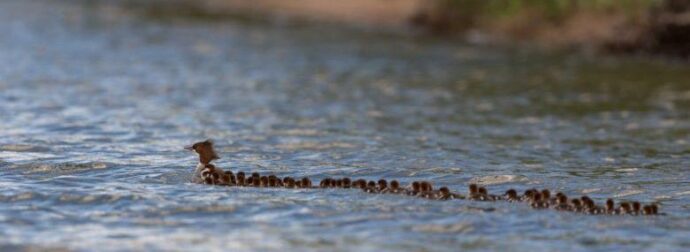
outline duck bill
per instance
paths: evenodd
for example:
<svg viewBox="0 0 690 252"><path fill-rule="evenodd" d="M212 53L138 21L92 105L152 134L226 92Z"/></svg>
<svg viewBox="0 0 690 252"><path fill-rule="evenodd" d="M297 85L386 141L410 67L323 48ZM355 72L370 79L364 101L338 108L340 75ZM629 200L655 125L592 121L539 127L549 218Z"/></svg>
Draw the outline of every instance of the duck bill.
<svg viewBox="0 0 690 252"><path fill-rule="evenodd" d="M189 151L193 151L193 146L191 145L187 145L189 146L185 146L184 149Z"/></svg>

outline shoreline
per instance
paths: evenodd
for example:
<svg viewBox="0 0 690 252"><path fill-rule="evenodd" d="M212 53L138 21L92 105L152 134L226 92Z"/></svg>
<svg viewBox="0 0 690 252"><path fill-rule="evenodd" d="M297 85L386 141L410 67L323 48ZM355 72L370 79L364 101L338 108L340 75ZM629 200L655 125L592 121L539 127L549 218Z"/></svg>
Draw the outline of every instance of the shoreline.
<svg viewBox="0 0 690 252"><path fill-rule="evenodd" d="M526 7L508 14L500 13L470 3L474 1L438 0L435 4L421 0L355 0L344 2L325 2L317 0L288 1L270 0L243 1L239 0L162 0L150 1L128 0L124 2L136 8L144 8L149 15L169 17L220 18L248 18L281 22L300 22L323 23L393 33L401 33L416 36L431 36L441 38L457 38L472 43L492 45L533 45L548 50L569 50L610 54L639 54L660 55L671 58L690 60L690 2L674 0L664 0L660 3L647 6L637 6L635 10L591 7L565 8L559 12ZM482 10L487 13L469 13L475 10Z"/></svg>

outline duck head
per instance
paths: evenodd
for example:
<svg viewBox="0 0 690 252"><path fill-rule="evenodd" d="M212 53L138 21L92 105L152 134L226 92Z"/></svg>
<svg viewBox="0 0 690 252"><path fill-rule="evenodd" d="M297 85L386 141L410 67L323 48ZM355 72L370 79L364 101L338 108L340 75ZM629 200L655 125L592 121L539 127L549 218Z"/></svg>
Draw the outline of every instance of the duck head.
<svg viewBox="0 0 690 252"><path fill-rule="evenodd" d="M216 153L213 147L213 142L209 139L206 140L201 142L194 143L193 145L187 146L184 148L191 151L195 151L199 156L200 160L200 163L204 164L208 164L212 161L216 159L219 159L219 157Z"/></svg>

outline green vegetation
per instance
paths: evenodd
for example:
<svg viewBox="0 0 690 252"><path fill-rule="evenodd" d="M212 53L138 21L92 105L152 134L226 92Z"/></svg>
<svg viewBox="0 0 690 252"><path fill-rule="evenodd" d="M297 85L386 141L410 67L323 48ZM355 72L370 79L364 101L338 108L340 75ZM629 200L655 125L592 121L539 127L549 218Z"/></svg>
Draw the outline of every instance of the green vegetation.
<svg viewBox="0 0 690 252"><path fill-rule="evenodd" d="M450 12L458 12L452 15L471 16L482 18L508 18L528 13L541 16L553 21L559 21L575 13L582 12L617 12L637 16L648 12L652 7L657 6L663 2L663 0L511 0L439 0L441 9Z"/></svg>

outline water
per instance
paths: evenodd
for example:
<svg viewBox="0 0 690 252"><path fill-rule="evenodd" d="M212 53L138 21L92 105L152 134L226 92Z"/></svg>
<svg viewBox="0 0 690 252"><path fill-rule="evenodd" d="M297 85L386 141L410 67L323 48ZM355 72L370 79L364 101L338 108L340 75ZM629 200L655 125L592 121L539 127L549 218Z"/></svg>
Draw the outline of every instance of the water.
<svg viewBox="0 0 690 252"><path fill-rule="evenodd" d="M375 251L542 250L687 250L690 246L690 68L687 64L632 58L580 57L463 45L453 42L383 35L300 24L271 25L237 20L215 21L149 16L115 6L69 1L9 1L0 3L0 250L60 249L69 250L350 250ZM227 169L271 173L281 176L308 176L317 181L328 176L346 176L369 179L396 178L404 182L426 179L462 192L470 181L485 182L492 193L508 189L549 188L573 195L587 194L599 202L608 197L660 203L665 217L591 216L546 210L536 211L523 204L459 201L440 202L390 195L370 195L354 190L299 190L214 187L188 183L197 158L181 147L206 138L215 139L221 156L217 166Z"/></svg>

